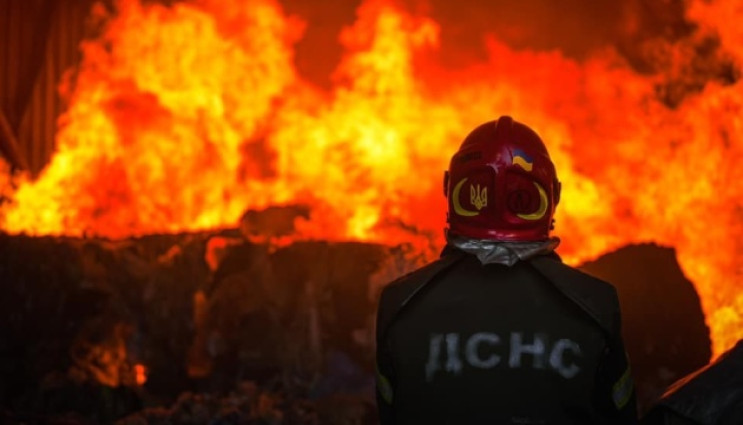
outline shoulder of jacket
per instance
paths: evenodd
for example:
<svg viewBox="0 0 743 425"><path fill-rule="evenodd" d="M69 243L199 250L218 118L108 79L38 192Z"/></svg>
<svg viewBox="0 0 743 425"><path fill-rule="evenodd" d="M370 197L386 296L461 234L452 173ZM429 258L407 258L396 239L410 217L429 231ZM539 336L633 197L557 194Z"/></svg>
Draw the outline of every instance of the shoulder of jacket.
<svg viewBox="0 0 743 425"><path fill-rule="evenodd" d="M426 265L399 277L385 286L382 292L382 299L387 301L400 300L394 304L400 304L417 290L420 286L424 284L446 268L456 259L452 257L443 257Z"/></svg>
<svg viewBox="0 0 743 425"><path fill-rule="evenodd" d="M585 287L587 290L595 292L609 298L617 299L617 292L615 286L608 282L574 267L565 264L560 260L547 257L536 258L536 261L549 267L553 267L557 271L565 275L568 283L581 287Z"/></svg>
<svg viewBox="0 0 743 425"><path fill-rule="evenodd" d="M458 260L464 258L465 254L460 251L451 253L431 263L401 277L388 284L382 291L378 306L378 336L384 333L385 329L389 327L393 320L415 295L439 274L455 264Z"/></svg>
<svg viewBox="0 0 743 425"><path fill-rule="evenodd" d="M531 260L532 265L562 293L578 305L596 321L603 328L611 334L619 333L619 302L616 289L612 284L563 263L558 259L545 256L536 258Z"/></svg>
<svg viewBox="0 0 743 425"><path fill-rule="evenodd" d="M532 260L532 264L536 265L539 269L547 271L557 277L562 277L562 283L574 287L610 303L618 302L617 292L615 287L612 284L578 269L563 263L558 259L547 257L538 257Z"/></svg>

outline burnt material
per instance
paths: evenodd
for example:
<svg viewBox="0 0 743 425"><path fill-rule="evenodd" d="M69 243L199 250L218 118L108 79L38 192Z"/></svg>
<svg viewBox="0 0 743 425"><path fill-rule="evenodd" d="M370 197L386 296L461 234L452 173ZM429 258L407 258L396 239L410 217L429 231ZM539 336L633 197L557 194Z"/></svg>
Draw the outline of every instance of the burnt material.
<svg viewBox="0 0 743 425"><path fill-rule="evenodd" d="M271 252L246 242L231 248L216 271L208 292L208 316L205 322L208 345L208 355L212 378L232 386L235 379L265 380L283 371L305 376L310 380L323 369L328 354L337 350L347 354L357 364L364 365L371 375L374 350L354 337L360 333L368 332L376 301L369 294L370 277L390 254L389 249L379 245L356 243L298 242Z"/></svg>
<svg viewBox="0 0 743 425"><path fill-rule="evenodd" d="M640 410L645 411L662 393L666 387L681 377L707 364L711 355L709 331L706 325L699 298L692 284L683 274L678 264L674 249L648 244L625 247L582 266L582 270L611 283L617 288L623 317L623 332L635 380Z"/></svg>
<svg viewBox="0 0 743 425"><path fill-rule="evenodd" d="M0 404L16 413L61 414L71 411L79 413L94 421L110 421L140 406L139 396L135 394L137 375L135 364L145 364L152 372L149 384L156 388L159 375L170 385L185 387L188 383L183 374L187 349L192 342L191 317L193 292L204 285L208 272L203 260L205 235L156 236L119 242L65 238L12 236L0 234L0 280L3 292L0 303L5 318L0 334Z"/></svg>
<svg viewBox="0 0 743 425"><path fill-rule="evenodd" d="M5 318L0 330L0 406L20 419L28 415L63 415L71 411L92 422L110 422L146 404L168 405L182 391L227 392L246 379L271 388L279 384L302 396L328 396L338 391L370 393L373 351L368 337L376 302L370 287L373 275L394 250L378 245L357 243L301 242L282 247L249 242L239 230L196 234L160 235L121 241L66 238L13 236L0 234L0 281L4 290L0 302ZM136 384L144 368L147 376L144 385Z"/></svg>
<svg viewBox="0 0 743 425"><path fill-rule="evenodd" d="M245 381L253 381L264 393L282 392L281 399L316 400L316 416L322 419L323 399L363 411L373 383L373 319L380 287L421 264L421 256L403 247L391 248L373 244L309 241L280 246L254 242L252 235L238 229L194 234L156 235L121 241L0 235L0 273L2 321L0 328L0 412L18 421L37 422L73 411L84 422L111 422L144 406L173 406L179 393L212 394L213 398L233 390ZM648 245L625 248L584 266L585 270L615 284L624 313L625 336L641 400L648 403L674 379L705 364L709 358L709 338L695 290L678 269L673 250ZM147 371L144 386L136 383L142 366Z"/></svg>

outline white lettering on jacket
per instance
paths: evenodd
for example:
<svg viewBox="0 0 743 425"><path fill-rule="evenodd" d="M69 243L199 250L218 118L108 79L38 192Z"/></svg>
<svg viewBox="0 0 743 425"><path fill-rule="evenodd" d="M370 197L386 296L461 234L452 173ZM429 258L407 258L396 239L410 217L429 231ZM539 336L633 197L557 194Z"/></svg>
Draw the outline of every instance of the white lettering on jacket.
<svg viewBox="0 0 743 425"><path fill-rule="evenodd" d="M437 373L441 372L460 376L466 366L478 369L492 369L500 365L513 369L528 367L538 370L552 369L565 379L572 379L582 370L576 361L582 355L579 343L566 338L559 339L550 347L549 336L540 332L528 337L523 332L511 332L506 346L498 334L487 332L479 332L467 337L462 353L461 335L457 333L432 334L430 338L428 358L425 368L426 381L432 382ZM502 362L503 356L507 358L507 362Z"/></svg>

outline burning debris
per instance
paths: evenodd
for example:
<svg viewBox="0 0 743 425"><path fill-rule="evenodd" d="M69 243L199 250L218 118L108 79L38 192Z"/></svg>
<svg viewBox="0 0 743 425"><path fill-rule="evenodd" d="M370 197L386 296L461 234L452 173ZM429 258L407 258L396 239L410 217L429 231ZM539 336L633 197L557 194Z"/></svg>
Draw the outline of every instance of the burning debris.
<svg viewBox="0 0 743 425"><path fill-rule="evenodd" d="M673 250L651 245L637 245L622 248L595 261L584 264L581 269L593 275L609 281L617 287L623 316L623 330L626 348L629 354L637 391L640 411L645 411L661 396L666 388L690 370L695 370L707 364L711 356L709 331L700 304L700 300L692 284L682 273Z"/></svg>
<svg viewBox="0 0 743 425"><path fill-rule="evenodd" d="M373 321L376 297L384 284L421 264L425 259L408 248L355 243L299 242L283 247L253 243L236 231L154 236L121 241L0 235L0 280L5 286L0 305L9 321L0 331L2 366L0 377L2 399L17 420L27 411L53 418L73 411L83 420L109 422L145 407L173 406L169 409L148 409L128 419L154 423L167 417L175 423L187 423L182 415L206 415L212 419L279 417L307 414L307 422L272 422L268 423L311 423L339 409L365 417L373 403ZM617 286L624 311L627 344L643 408L647 408L666 384L704 365L709 358L709 338L696 294L679 269L672 250L648 246L628 247L585 266L586 270L609 279Z"/></svg>
<svg viewBox="0 0 743 425"><path fill-rule="evenodd" d="M243 381L253 381L272 403L280 403L275 392L281 388L282 396L321 404L336 397L358 399L361 406L373 406L373 350L372 343L374 304L379 285L408 270L396 267L396 263L411 269L422 261L405 249L358 243L301 242L282 247L251 242L236 231L155 236L119 241L53 237L35 238L0 234L0 278L5 288L0 305L9 321L0 331L2 364L0 386L3 404L22 417L26 411L53 416L75 411L86 420L109 422L144 406L165 405L183 391L211 392L212 399L195 398L192 403L212 405L217 394L224 394Z"/></svg>

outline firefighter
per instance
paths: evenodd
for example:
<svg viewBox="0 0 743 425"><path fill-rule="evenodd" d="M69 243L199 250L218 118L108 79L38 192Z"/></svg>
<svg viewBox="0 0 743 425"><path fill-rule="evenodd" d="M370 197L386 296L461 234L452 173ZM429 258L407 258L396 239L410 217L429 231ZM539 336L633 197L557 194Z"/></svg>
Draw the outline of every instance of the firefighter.
<svg viewBox="0 0 743 425"><path fill-rule="evenodd" d="M611 285L563 264L554 251L560 240L549 235L561 188L552 162L540 137L527 126L504 116L473 129L452 158L443 182L448 204L447 244L440 259L389 284L382 292L377 315L377 400L381 424L635 424L637 416L633 384L620 330L620 314L616 291Z"/></svg>

